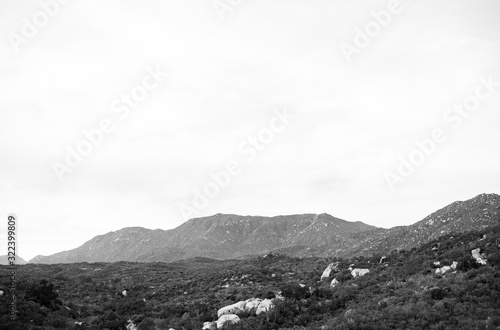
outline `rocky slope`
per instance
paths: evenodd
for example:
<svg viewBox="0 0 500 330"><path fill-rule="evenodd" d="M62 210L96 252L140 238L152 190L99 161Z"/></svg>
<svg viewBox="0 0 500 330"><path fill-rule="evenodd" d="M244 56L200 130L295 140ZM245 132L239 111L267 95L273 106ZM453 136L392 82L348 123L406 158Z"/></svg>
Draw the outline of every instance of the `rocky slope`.
<svg viewBox="0 0 500 330"><path fill-rule="evenodd" d="M346 257L354 255L369 255L373 253L387 253L394 250L407 250L421 245L444 235L482 229L488 227L500 224L500 196L495 194L482 194L466 201L457 201L429 215L420 221L408 226L400 226L387 229L378 229L371 231L367 231L351 235L348 240L338 245L329 244L320 246L310 247L294 254L300 256L327 255L336 255Z"/></svg>
<svg viewBox="0 0 500 330"><path fill-rule="evenodd" d="M95 237L78 248L48 256L38 256L29 261L33 263L48 263L138 261L162 261L167 262L195 257L204 257L218 259L236 258L267 253L285 246L291 246L317 244L326 244L330 242L347 240L348 236L352 234L375 229L375 227L359 222L350 222L333 217L327 214L310 214L268 217L261 217L218 214L208 217L191 219L173 230L151 230L138 227L126 228Z"/></svg>
<svg viewBox="0 0 500 330"><path fill-rule="evenodd" d="M243 258L267 253L271 251L300 257L311 256L333 256L346 257L356 255L369 255L373 253L387 253L393 250L410 249L446 234L477 230L500 223L500 196L495 194L483 194L463 202L455 202L435 212L413 225L384 229L370 226L361 222L350 222L325 214L309 214L272 217L246 216L219 214L208 217L191 219L173 230L151 230L138 227L126 228L95 237L78 248L48 256L38 256L29 261L33 263L51 263L132 261L143 262L159 261L168 262L195 257L202 257L218 259Z"/></svg>

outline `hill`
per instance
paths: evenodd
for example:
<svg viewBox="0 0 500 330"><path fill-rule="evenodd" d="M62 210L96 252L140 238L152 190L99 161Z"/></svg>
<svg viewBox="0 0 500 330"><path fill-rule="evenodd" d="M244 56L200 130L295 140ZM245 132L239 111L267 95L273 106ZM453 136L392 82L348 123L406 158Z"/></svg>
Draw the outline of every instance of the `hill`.
<svg viewBox="0 0 500 330"><path fill-rule="evenodd" d="M495 194L483 194L466 201L455 202L431 214L415 224L388 229L378 228L359 222L350 222L325 214L309 214L267 217L218 214L208 217L191 219L173 230L151 230L139 227L126 228L95 237L78 248L48 256L38 256L29 261L33 263L109 262L121 261L148 262L158 261L169 262L196 257L202 257L214 259L230 259L261 255L272 251L298 257L327 256L349 257L357 255L370 255L374 253L387 253L393 250L410 249L425 243L442 235L459 233L489 227L500 223L500 196Z"/></svg>
<svg viewBox="0 0 500 330"><path fill-rule="evenodd" d="M232 330L281 330L393 329L499 329L500 320L500 226L457 234L449 234L408 250L395 251L386 255L359 256L352 258L301 258L272 254L246 260L216 260L205 258L197 258L169 263L137 263L133 262L60 264L54 265L29 264L18 268L17 304L17 322L8 321L9 295L0 296L0 330L35 329L125 329L126 324L134 323L138 329L201 329L205 321L217 320L217 309L251 298L272 299L273 307L269 312L259 315L240 313L241 321L226 328ZM332 262L338 262L338 269L325 279L320 279L324 269ZM471 250L479 249L487 263L482 266L471 257ZM353 277L348 265L370 271L363 276ZM456 266L444 274L437 274L436 267L449 266L455 262ZM0 290L6 291L9 281L8 277L0 277ZM333 288L331 284L334 280L338 282Z"/></svg>
<svg viewBox="0 0 500 330"><path fill-rule="evenodd" d="M0 256L0 265L7 265L9 264L8 260L8 256L7 255L4 255ZM21 265L28 263L25 260L19 256L16 256L15 258L16 260L16 264Z"/></svg>
<svg viewBox="0 0 500 330"><path fill-rule="evenodd" d="M217 259L242 258L246 256L263 254L287 246L318 244L327 244L334 241L344 241L352 234L376 229L375 227L359 222L350 222L333 217L327 214L310 214L270 217L246 216L217 214L209 217L191 219L173 230L151 230L138 227L124 228L120 230L95 237L78 248L48 256L38 256L29 261L33 263L105 262L124 261L150 262L155 261L168 262L196 257L203 257Z"/></svg>

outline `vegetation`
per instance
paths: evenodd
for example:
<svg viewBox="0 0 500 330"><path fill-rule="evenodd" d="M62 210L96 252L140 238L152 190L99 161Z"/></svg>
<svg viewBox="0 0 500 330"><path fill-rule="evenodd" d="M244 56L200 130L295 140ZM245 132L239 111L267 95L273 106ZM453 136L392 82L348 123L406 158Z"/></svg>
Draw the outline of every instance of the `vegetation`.
<svg viewBox="0 0 500 330"><path fill-rule="evenodd" d="M280 290L284 300L275 299L275 308L267 314L243 317L239 324L228 326L227 329L303 329L497 329L500 325L500 250L496 242L500 237L500 225L481 232L471 232L453 236L449 235L408 251L392 251L381 264L382 255L360 256L348 259L326 258L294 258L282 255L270 255L253 259L221 261L199 258L173 263L88 263L48 265L30 264L18 267L17 303L18 319L14 322L9 320L8 277L0 277L0 289L7 293L0 298L0 329L124 329L129 319L140 329L202 329L203 322L216 320L218 308L253 297L273 298ZM340 260L340 272L333 272L328 280L320 281L320 277L327 264ZM457 272L435 275L436 261L442 266L458 261ZM480 247L488 261L488 265L480 266L471 256L471 250ZM364 276L353 278L347 269L352 264L359 268L368 268L371 272ZM329 284L335 278L341 283L333 288ZM0 267L0 274L7 274L5 267ZM127 295L121 295L126 288Z"/></svg>

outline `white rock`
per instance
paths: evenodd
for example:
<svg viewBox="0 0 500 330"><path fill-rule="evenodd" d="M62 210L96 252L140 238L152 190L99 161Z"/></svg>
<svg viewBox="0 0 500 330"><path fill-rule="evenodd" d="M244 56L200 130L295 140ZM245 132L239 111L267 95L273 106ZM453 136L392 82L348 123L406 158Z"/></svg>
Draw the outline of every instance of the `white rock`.
<svg viewBox="0 0 500 330"><path fill-rule="evenodd" d="M130 320L128 320L128 324L126 325L126 329L129 330L137 330L137 326Z"/></svg>
<svg viewBox="0 0 500 330"><path fill-rule="evenodd" d="M448 272L454 270L456 270L456 268L458 264L456 261L454 261L451 266L444 266L435 270L435 274L439 275L443 275Z"/></svg>
<svg viewBox="0 0 500 330"><path fill-rule="evenodd" d="M265 299L263 300L262 300L258 307L256 311L256 315L258 315L262 313L267 313L274 305L273 301L270 299Z"/></svg>
<svg viewBox="0 0 500 330"><path fill-rule="evenodd" d="M366 274L370 272L369 269L365 269L357 268L356 269L352 269L351 274L353 277L364 276Z"/></svg>
<svg viewBox="0 0 500 330"><path fill-rule="evenodd" d="M126 297L127 295L127 290L123 290L122 292L122 296Z"/></svg>
<svg viewBox="0 0 500 330"><path fill-rule="evenodd" d="M337 279L333 279L330 284L331 287L334 287L340 283Z"/></svg>
<svg viewBox="0 0 500 330"><path fill-rule="evenodd" d="M204 322L202 330L213 330L217 329L217 322L213 321L215 322Z"/></svg>
<svg viewBox="0 0 500 330"><path fill-rule="evenodd" d="M4 296L4 291L0 290L0 296Z"/></svg>
<svg viewBox="0 0 500 330"><path fill-rule="evenodd" d="M386 262L387 257L383 256L382 256L379 262L379 264L382 264L385 260Z"/></svg>
<svg viewBox="0 0 500 330"><path fill-rule="evenodd" d="M333 263L330 263L324 271L322 275L321 276L321 280L323 280L329 277L332 271L336 271L340 270L338 268L339 263L337 262Z"/></svg>
<svg viewBox="0 0 500 330"><path fill-rule="evenodd" d="M245 311L250 314L255 314L257 309L260 304L262 300L263 299L257 298L251 298L246 300Z"/></svg>
<svg viewBox="0 0 500 330"><path fill-rule="evenodd" d="M487 264L487 260L481 256L480 252L480 248L478 248L471 251L472 255L472 256L476 261L478 263L482 265L486 265Z"/></svg>
<svg viewBox="0 0 500 330"><path fill-rule="evenodd" d="M241 314L245 313L245 311L246 301L239 301L237 303L223 307L219 309L217 314L219 318L224 315L231 314L241 315Z"/></svg>
<svg viewBox="0 0 500 330"><path fill-rule="evenodd" d="M217 324L217 328L221 328L226 324L235 324L239 322L240 322L240 318L237 315L233 314L227 314L220 317L219 318L216 323Z"/></svg>
<svg viewBox="0 0 500 330"><path fill-rule="evenodd" d="M84 323L82 322L81 322L75 321L75 325L78 325L80 326Z"/></svg>

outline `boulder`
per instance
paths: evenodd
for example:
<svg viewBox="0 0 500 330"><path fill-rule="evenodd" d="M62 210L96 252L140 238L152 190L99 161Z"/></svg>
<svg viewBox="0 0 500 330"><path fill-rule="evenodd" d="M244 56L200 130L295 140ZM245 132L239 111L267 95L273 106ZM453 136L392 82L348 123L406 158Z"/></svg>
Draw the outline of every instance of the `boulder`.
<svg viewBox="0 0 500 330"><path fill-rule="evenodd" d="M122 294L122 296L126 297L127 295L127 290L123 290L121 294Z"/></svg>
<svg viewBox="0 0 500 330"><path fill-rule="evenodd" d="M454 271L456 270L458 263L455 261L454 261L451 266L445 266L436 269L435 274L439 275L443 275L448 272L453 270Z"/></svg>
<svg viewBox="0 0 500 330"><path fill-rule="evenodd" d="M435 271L436 276L437 275L442 275L450 271L451 269L451 267L449 266L444 266L440 268L437 268Z"/></svg>
<svg viewBox="0 0 500 330"><path fill-rule="evenodd" d="M329 277L332 271L338 271L339 269L339 262L334 262L336 263L330 263L324 271L322 275L321 276L321 280L323 280Z"/></svg>
<svg viewBox="0 0 500 330"><path fill-rule="evenodd" d="M480 248L478 248L471 251L472 256L476 261L478 264L485 265L487 264L487 260L482 256L480 252Z"/></svg>
<svg viewBox="0 0 500 330"><path fill-rule="evenodd" d="M381 264L387 260L387 257L386 256L382 256L379 262L379 264Z"/></svg>
<svg viewBox="0 0 500 330"><path fill-rule="evenodd" d="M217 328L217 322L213 321L215 322L204 322L202 330L216 330Z"/></svg>
<svg viewBox="0 0 500 330"><path fill-rule="evenodd" d="M3 296L4 296L4 291L0 290L0 297Z"/></svg>
<svg viewBox="0 0 500 330"><path fill-rule="evenodd" d="M352 269L351 273L352 277L364 276L366 274L370 272L369 269L354 268L356 269Z"/></svg>
<svg viewBox="0 0 500 330"><path fill-rule="evenodd" d="M241 315L246 312L245 308L246 304L246 301L239 301L237 303L223 307L219 309L217 315L219 318L224 315L231 314Z"/></svg>
<svg viewBox="0 0 500 330"><path fill-rule="evenodd" d="M126 326L126 329L129 330L138 330L137 325L136 327L136 323L135 325L132 320L128 320L128 322Z"/></svg>
<svg viewBox="0 0 500 330"><path fill-rule="evenodd" d="M251 298L246 300L245 311L249 314L255 314L260 303L261 303L262 299L258 298Z"/></svg>
<svg viewBox="0 0 500 330"><path fill-rule="evenodd" d="M331 286L332 288L339 284L340 283L337 279L333 279L330 284L330 288Z"/></svg>
<svg viewBox="0 0 500 330"><path fill-rule="evenodd" d="M262 313L266 313L270 311L271 308L273 308L274 304L272 300L270 299L265 299L261 301L256 311L256 315L258 315Z"/></svg>
<svg viewBox="0 0 500 330"><path fill-rule="evenodd" d="M232 314L225 314L227 315L222 315L216 322L217 327L218 329L223 327L224 325L229 324L235 324L240 322L240 317L239 319L238 315Z"/></svg>

